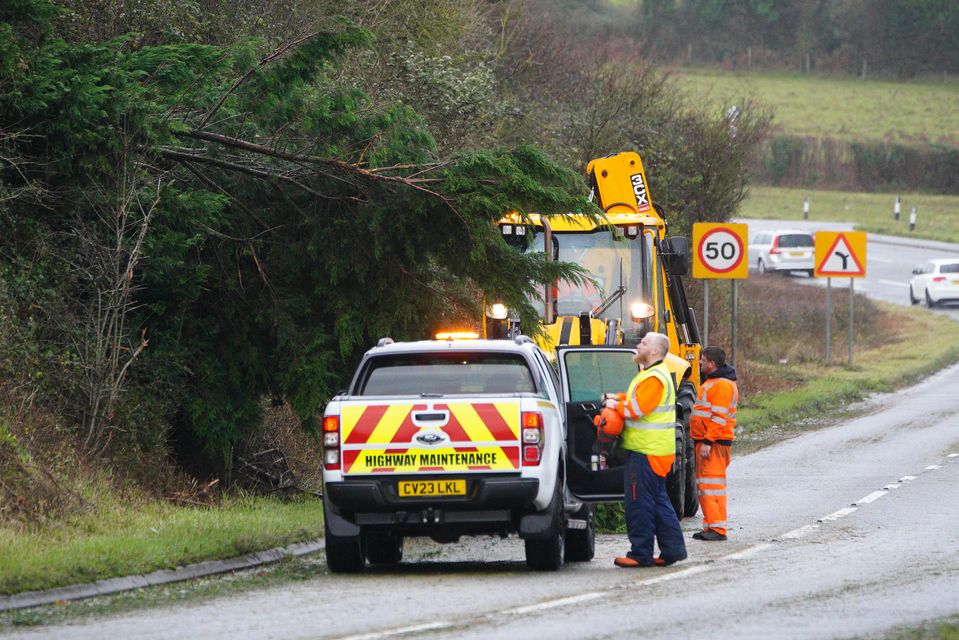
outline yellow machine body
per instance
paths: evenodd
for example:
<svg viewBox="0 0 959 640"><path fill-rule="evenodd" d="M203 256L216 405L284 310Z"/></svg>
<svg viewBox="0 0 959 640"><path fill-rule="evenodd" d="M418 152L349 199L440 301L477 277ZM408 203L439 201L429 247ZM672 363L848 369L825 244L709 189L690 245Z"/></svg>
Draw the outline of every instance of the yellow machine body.
<svg viewBox="0 0 959 640"><path fill-rule="evenodd" d="M498 222L505 240L523 250L545 252L548 258L576 263L589 271L592 281L583 287L561 282L546 288L534 303L542 309L542 329L537 341L549 354L559 345L600 344L634 344L644 332L654 331L666 334L670 340L672 356L665 360L678 381L689 378L698 388L700 343L697 328L676 321L691 316L688 308L677 316L675 305L686 305L681 280L669 273L668 262L660 253L667 237L667 223L653 203L641 157L633 152L623 152L591 161L586 167L594 201L604 214L594 217L583 214L546 215L509 213ZM653 314L645 318L632 315L634 305ZM552 245L553 251L546 251L546 242Z"/></svg>

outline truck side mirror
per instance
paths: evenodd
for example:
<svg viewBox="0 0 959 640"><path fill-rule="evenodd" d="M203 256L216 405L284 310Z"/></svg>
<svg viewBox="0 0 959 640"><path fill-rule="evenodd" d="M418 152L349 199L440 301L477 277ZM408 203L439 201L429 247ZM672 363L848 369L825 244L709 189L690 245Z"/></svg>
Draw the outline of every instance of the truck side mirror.
<svg viewBox="0 0 959 640"><path fill-rule="evenodd" d="M664 239L660 246L660 250L664 259L665 269L672 276L682 276L688 274L688 262L689 250L688 241L685 237L679 236L676 236Z"/></svg>

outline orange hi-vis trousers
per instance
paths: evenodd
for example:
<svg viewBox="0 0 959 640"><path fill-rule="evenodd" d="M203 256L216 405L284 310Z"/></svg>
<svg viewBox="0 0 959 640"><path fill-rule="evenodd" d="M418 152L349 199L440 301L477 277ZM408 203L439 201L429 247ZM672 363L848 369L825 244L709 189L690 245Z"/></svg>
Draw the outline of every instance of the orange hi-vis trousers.
<svg viewBox="0 0 959 640"><path fill-rule="evenodd" d="M726 470L730 462L731 454L731 445L713 444L708 458L702 458L700 454L703 443L699 442L695 446L696 473L699 501L703 516L703 530L711 529L726 536L727 531L727 513Z"/></svg>

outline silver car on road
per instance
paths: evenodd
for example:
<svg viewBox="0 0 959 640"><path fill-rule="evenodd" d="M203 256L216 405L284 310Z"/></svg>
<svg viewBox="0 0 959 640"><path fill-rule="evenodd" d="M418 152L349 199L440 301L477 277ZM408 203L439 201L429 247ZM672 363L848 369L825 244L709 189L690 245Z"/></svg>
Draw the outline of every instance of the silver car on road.
<svg viewBox="0 0 959 640"><path fill-rule="evenodd" d="M814 275L815 244L813 235L806 231L790 229L782 229L770 231L760 231L751 238L748 248L749 266L762 274L771 271L787 272L792 271L801 271L810 276Z"/></svg>

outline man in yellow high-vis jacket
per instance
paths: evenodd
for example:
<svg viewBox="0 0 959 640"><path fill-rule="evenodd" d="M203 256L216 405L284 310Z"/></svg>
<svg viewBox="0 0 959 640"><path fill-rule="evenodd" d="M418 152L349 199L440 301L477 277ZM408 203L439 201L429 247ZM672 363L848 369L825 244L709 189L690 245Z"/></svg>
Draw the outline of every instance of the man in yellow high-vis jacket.
<svg viewBox="0 0 959 640"><path fill-rule="evenodd" d="M615 410L625 417L620 446L628 452L625 468L625 514L631 549L626 555L615 559L616 566L627 568L670 565L687 557L685 543L678 518L667 495L665 478L675 460L675 410L676 396L674 378L662 360L669 351L669 340L666 335L651 332L646 334L638 345L633 360L643 368L632 380L625 394L604 396L604 407ZM654 537L659 544L660 556L654 559L653 550Z"/></svg>

